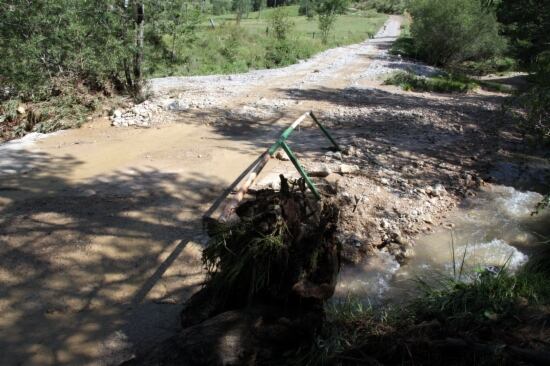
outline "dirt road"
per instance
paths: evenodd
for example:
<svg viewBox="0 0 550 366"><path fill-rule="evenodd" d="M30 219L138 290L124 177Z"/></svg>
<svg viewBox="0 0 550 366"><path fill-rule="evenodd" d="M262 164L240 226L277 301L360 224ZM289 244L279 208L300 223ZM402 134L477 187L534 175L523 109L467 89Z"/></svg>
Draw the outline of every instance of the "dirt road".
<svg viewBox="0 0 550 366"><path fill-rule="evenodd" d="M476 170L489 155L485 140L496 133L489 123L501 96L480 94L455 97L406 93L382 84L378 77L396 69L412 69L419 73L432 73L432 69L387 56L387 49L400 31L400 17L391 17L375 39L360 44L331 50L304 62L282 69L250 72L242 75L155 79L151 82L152 100L113 121L118 126L137 125L149 128L114 128L108 118L99 118L77 130L66 131L32 141L33 136L0 147L0 365L67 365L116 364L138 350L177 330L180 305L200 284L203 277L199 254L204 241L199 218L216 196L271 142L283 126L306 110L317 110L338 138L362 151L347 159L361 167L363 179L341 183L351 194L370 196L362 212L379 220L381 204L403 211L387 226L377 227L368 238L379 240L397 225L410 223L399 215L417 208L416 222L426 226L423 215L446 210L454 201L450 198L421 196L415 188L442 182L453 195L453 182L461 180L466 170ZM324 158L316 132L307 129L295 135L296 147L305 161ZM416 206L417 200L433 202L424 212ZM365 229L366 222L355 226Z"/></svg>

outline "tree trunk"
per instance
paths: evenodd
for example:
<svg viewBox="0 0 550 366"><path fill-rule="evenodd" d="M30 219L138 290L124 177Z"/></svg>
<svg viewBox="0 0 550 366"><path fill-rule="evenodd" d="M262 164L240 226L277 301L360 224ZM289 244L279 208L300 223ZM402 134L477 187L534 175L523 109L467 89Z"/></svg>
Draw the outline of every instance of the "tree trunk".
<svg viewBox="0 0 550 366"><path fill-rule="evenodd" d="M134 77L134 89L135 96L139 97L141 96L142 78L143 47L144 43L144 7L143 2L137 0L136 5L135 23L136 33L136 48L134 58L134 71L133 69Z"/></svg>

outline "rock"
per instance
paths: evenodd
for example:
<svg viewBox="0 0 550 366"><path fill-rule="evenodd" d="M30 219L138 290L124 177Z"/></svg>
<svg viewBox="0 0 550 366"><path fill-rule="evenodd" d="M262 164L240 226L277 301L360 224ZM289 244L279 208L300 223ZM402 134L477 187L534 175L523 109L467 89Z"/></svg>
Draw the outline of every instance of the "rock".
<svg viewBox="0 0 550 366"><path fill-rule="evenodd" d="M79 191L79 196L82 197L91 197L96 195L97 194L95 190L91 189L86 189L80 192Z"/></svg>
<svg viewBox="0 0 550 366"><path fill-rule="evenodd" d="M25 106L21 105L16 109L16 110L18 114L24 114L26 113L26 109Z"/></svg>
<svg viewBox="0 0 550 366"><path fill-rule="evenodd" d="M278 150L275 156L278 160L285 161L290 161L290 159L284 150Z"/></svg>
<svg viewBox="0 0 550 366"><path fill-rule="evenodd" d="M113 118L121 118L122 116L122 111L118 109L114 110L113 114Z"/></svg>
<svg viewBox="0 0 550 366"><path fill-rule="evenodd" d="M332 171L328 166L323 164L324 165L312 167L308 172L308 175L312 177L325 177L329 176L332 172Z"/></svg>
<svg viewBox="0 0 550 366"><path fill-rule="evenodd" d="M393 238L395 242L399 244L406 245L408 243L406 239L400 234L402 233L394 233L396 234Z"/></svg>
<svg viewBox="0 0 550 366"><path fill-rule="evenodd" d="M440 197L446 195L447 192L443 185L439 184L438 184L434 187L433 194L434 196Z"/></svg>
<svg viewBox="0 0 550 366"><path fill-rule="evenodd" d="M184 111L188 109L189 109L189 105L181 101L177 100L170 103L166 106L166 109L170 111Z"/></svg>
<svg viewBox="0 0 550 366"><path fill-rule="evenodd" d="M342 174L350 174L355 173L359 171L359 167L356 165L341 164L338 169L338 172Z"/></svg>
<svg viewBox="0 0 550 366"><path fill-rule="evenodd" d="M347 155L352 156L356 155L356 148L354 146L348 145L350 146L346 146L343 150L344 154Z"/></svg>
<svg viewBox="0 0 550 366"><path fill-rule="evenodd" d="M388 253L395 256L399 255L401 252L401 248L398 244L392 243L387 246Z"/></svg>

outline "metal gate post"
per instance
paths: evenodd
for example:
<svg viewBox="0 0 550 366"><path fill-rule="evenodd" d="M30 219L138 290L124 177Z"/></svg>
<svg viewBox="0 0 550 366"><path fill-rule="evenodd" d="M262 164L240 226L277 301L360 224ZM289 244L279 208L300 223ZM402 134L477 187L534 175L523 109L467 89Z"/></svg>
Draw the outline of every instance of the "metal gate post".
<svg viewBox="0 0 550 366"><path fill-rule="evenodd" d="M286 143L282 141L281 146L290 159L293 164L300 174L317 199L321 198L320 194L317 189L315 185L304 169L298 161L296 157L290 148Z"/></svg>

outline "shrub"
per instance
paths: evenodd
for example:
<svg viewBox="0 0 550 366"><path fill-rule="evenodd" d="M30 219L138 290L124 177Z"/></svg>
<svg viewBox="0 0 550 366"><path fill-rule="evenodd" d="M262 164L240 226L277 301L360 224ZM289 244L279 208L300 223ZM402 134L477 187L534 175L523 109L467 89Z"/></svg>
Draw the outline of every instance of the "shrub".
<svg viewBox="0 0 550 366"><path fill-rule="evenodd" d="M308 19L312 19L314 17L315 13L315 5L314 1L310 0L301 0L300 3L299 7L298 14L302 16L306 16Z"/></svg>
<svg viewBox="0 0 550 366"><path fill-rule="evenodd" d="M231 9L233 3L229 0L213 0L211 1L212 7L212 11L213 15L220 15L228 13Z"/></svg>
<svg viewBox="0 0 550 366"><path fill-rule="evenodd" d="M316 10L318 14L319 18L319 29L321 33L322 41L325 44L327 44L329 35L334 25L336 18L337 14L342 14L345 12L347 5L347 0L322 0L317 3Z"/></svg>
<svg viewBox="0 0 550 366"><path fill-rule="evenodd" d="M405 90L436 92L446 93L459 92L464 93L474 89L478 86L474 81L467 78L450 75L431 77L422 77L406 72L397 72L384 81L388 85L395 85L399 86Z"/></svg>
<svg viewBox="0 0 550 366"><path fill-rule="evenodd" d="M277 40L268 46L266 53L266 65L270 68L282 66L292 64L297 61L297 54L296 45L286 40Z"/></svg>
<svg viewBox="0 0 550 366"><path fill-rule="evenodd" d="M288 34L293 28L294 24L289 18L289 16L286 10L282 8L278 8L271 14L270 24L272 28L274 36L277 40L282 41L286 39Z"/></svg>
<svg viewBox="0 0 550 366"><path fill-rule="evenodd" d="M479 60L488 59L502 53L506 46L504 39L498 33L499 28L495 13L483 8L479 0L457 0L453 1L441 0L414 0L411 5L410 10L412 17L411 34L414 39L417 53L423 59L432 64L446 66L470 60Z"/></svg>
<svg viewBox="0 0 550 366"><path fill-rule="evenodd" d="M373 3L373 7L379 12L389 14L400 14L404 12L408 1L402 0L374 0Z"/></svg>

